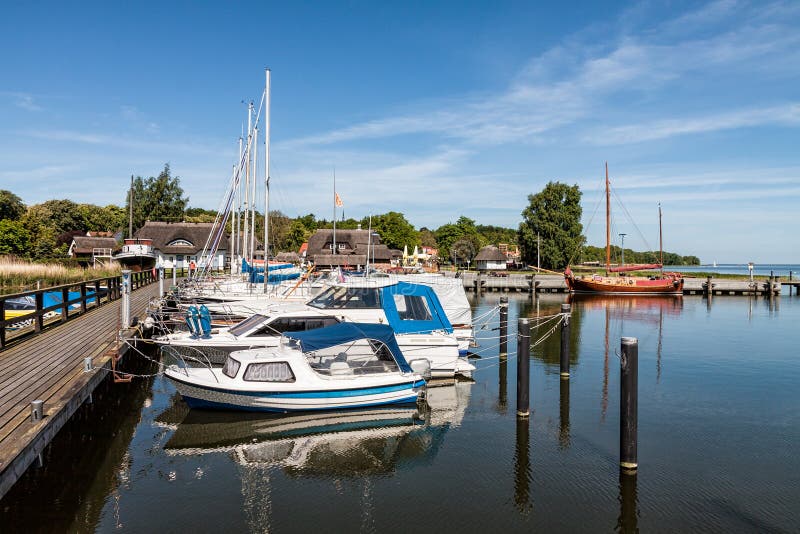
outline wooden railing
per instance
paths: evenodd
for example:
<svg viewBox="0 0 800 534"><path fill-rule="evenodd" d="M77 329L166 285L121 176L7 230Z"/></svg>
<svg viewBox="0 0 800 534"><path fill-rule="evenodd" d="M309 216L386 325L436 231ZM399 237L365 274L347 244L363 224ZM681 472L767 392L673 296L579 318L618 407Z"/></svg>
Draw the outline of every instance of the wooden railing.
<svg viewBox="0 0 800 534"><path fill-rule="evenodd" d="M17 339L26 335L39 333L46 328L63 323L76 316L86 313L89 308L94 308L120 298L122 289L122 276L116 276L91 280L11 294L0 295L0 351L5 348L10 337ZM33 296L36 308L25 314L6 319L7 312L4 307L7 300ZM152 270L131 273L131 291L136 290L157 280ZM46 293L60 294L60 301L50 306L44 307L44 297ZM80 292L78 297L70 299L69 292ZM27 322L32 322L32 325L23 325ZM54 311L55 315L46 317Z"/></svg>

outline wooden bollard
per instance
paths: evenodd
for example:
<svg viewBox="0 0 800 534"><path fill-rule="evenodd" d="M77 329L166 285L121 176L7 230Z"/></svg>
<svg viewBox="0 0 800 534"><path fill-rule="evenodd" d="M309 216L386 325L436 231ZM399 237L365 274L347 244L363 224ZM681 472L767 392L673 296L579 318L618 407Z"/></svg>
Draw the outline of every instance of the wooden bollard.
<svg viewBox="0 0 800 534"><path fill-rule="evenodd" d="M508 297L500 297L499 312L499 318L500 322L499 331L499 354L500 358L507 358L508 330Z"/></svg>
<svg viewBox="0 0 800 534"><path fill-rule="evenodd" d="M707 278L706 289L706 293L709 298L713 296L713 288L712 277L710 274Z"/></svg>
<svg viewBox="0 0 800 534"><path fill-rule="evenodd" d="M517 354L517 417L528 417L530 413L530 378L529 374L530 360L530 323L528 318L518 319Z"/></svg>
<svg viewBox="0 0 800 534"><path fill-rule="evenodd" d="M569 303L563 303L561 306L561 312L563 316L561 327L560 365L560 377L563 379L569 379L570 373L570 321L571 307Z"/></svg>
<svg viewBox="0 0 800 534"><path fill-rule="evenodd" d="M638 469L637 448L638 408L638 339L631 337L622 337L620 358L621 370L620 435L620 468L629 472L634 472Z"/></svg>

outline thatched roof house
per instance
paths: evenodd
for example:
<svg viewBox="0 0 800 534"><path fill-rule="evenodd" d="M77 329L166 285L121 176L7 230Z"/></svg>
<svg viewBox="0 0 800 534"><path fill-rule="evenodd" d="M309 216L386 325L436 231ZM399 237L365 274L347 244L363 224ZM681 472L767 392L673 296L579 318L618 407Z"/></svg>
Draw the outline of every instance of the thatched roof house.
<svg viewBox="0 0 800 534"><path fill-rule="evenodd" d="M165 222L147 221L145 225L134 233L134 237L151 239L159 262L180 267L186 266L192 261L199 261L198 256L204 248L214 225L209 223ZM221 268L226 265L229 260L227 253L229 249L229 234L222 234L214 261L214 268Z"/></svg>
<svg viewBox="0 0 800 534"><path fill-rule="evenodd" d="M333 253L333 229L322 229L316 231L308 240L307 258L319 267L351 266L358 267L366 265L368 249L371 263L389 265L393 257L393 252L385 245L380 243L380 236L375 232L370 236L370 230L336 230L336 254Z"/></svg>
<svg viewBox="0 0 800 534"><path fill-rule="evenodd" d="M495 270L499 269L503 270L507 268L507 257L504 253L500 251L498 247L489 244L481 249L475 258L476 266L478 270Z"/></svg>

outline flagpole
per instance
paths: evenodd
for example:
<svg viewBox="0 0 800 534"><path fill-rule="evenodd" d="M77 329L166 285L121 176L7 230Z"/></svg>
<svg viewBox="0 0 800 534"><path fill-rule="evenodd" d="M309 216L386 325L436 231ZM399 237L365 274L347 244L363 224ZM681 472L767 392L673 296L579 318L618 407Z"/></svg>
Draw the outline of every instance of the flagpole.
<svg viewBox="0 0 800 534"><path fill-rule="evenodd" d="M337 219L336 210L336 187L335 170L334 166L333 175L333 188L334 192L333 213L333 247L332 254L336 254L336 217Z"/></svg>

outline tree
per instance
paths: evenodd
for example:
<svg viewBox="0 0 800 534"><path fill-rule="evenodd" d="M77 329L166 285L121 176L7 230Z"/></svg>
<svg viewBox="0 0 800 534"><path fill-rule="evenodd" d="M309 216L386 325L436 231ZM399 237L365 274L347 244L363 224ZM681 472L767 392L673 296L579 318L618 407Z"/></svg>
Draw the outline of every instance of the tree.
<svg viewBox="0 0 800 534"><path fill-rule="evenodd" d="M522 212L523 220L520 224L518 232L518 242L520 246L523 261L535 264L537 256L537 235L541 238L540 260L543 267L550 269L565 268L582 243L582 226L580 222L582 211L580 204L581 194L578 185L570 186L557 182L549 182L540 193L528 196L529 204Z"/></svg>
<svg viewBox="0 0 800 534"><path fill-rule="evenodd" d="M40 209L42 210L46 225L53 230L57 235L66 232L86 229L86 221L78 204L68 199L59 199L57 200L49 200L39 205Z"/></svg>
<svg viewBox="0 0 800 534"><path fill-rule="evenodd" d="M413 247L419 245L419 236L413 225L408 222L402 213L391 211L384 214L372 216L371 223L372 230L381 236L381 242L390 248L401 249L406 246ZM361 222L362 228L367 229L370 223L369 217L365 217Z"/></svg>
<svg viewBox="0 0 800 534"><path fill-rule="evenodd" d="M22 255L28 252L31 243L30 234L21 222L9 219L2 219L0 222L0 253L5 254L13 254Z"/></svg>
<svg viewBox="0 0 800 534"><path fill-rule="evenodd" d="M128 215L123 209L115 205L108 205L104 207L91 204L79 204L78 209L85 223L83 230L90 231L108 231L115 232L127 227Z"/></svg>
<svg viewBox="0 0 800 534"><path fill-rule="evenodd" d="M18 220L25 214L26 208L20 197L7 190L0 190L0 220L6 219L13 220Z"/></svg>
<svg viewBox="0 0 800 534"><path fill-rule="evenodd" d="M135 177L133 185L133 223L134 231L142 227L147 220L154 220L173 221L182 220L188 199L183 197L184 192L180 185L180 178L171 176L170 166L167 162L158 177L150 177L146 179ZM130 207L130 191L126 199L126 213Z"/></svg>
<svg viewBox="0 0 800 534"><path fill-rule="evenodd" d="M430 229L424 227L419 230L419 238L421 246L436 248L437 244L436 238L434 234Z"/></svg>
<svg viewBox="0 0 800 534"><path fill-rule="evenodd" d="M438 247L438 251L439 257L443 259L448 258L453 259L453 252L455 252L458 259L462 261L471 260L481 248L483 241L477 230L474 220L461 215L455 224L451 223L446 224L438 228L434 233ZM454 247L455 243L463 240L458 247Z"/></svg>

